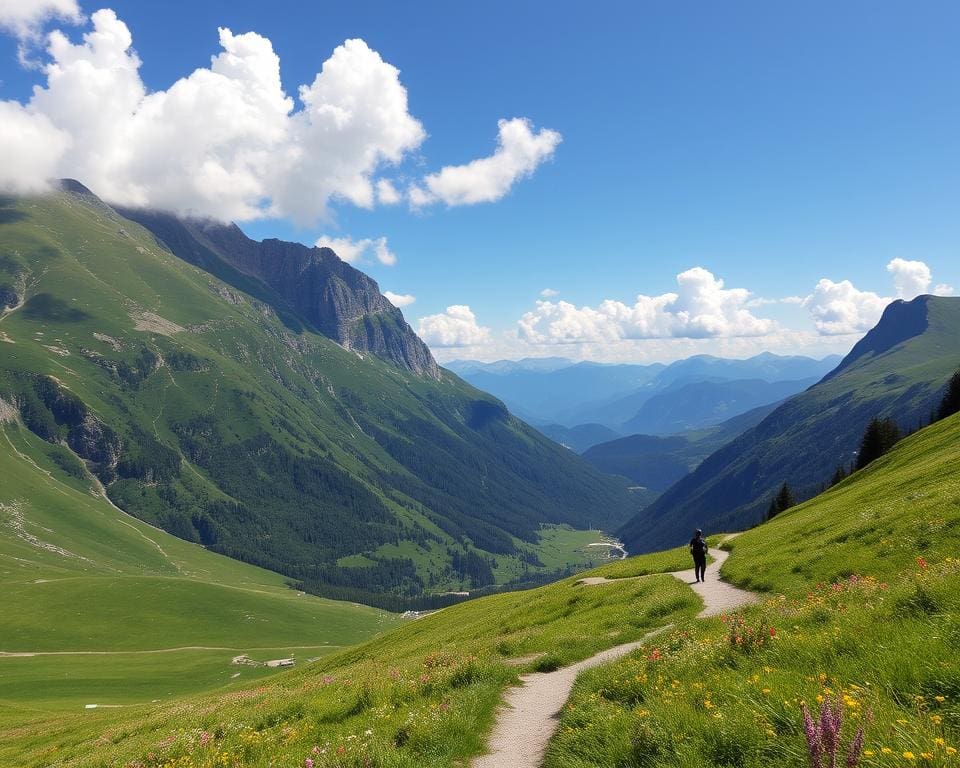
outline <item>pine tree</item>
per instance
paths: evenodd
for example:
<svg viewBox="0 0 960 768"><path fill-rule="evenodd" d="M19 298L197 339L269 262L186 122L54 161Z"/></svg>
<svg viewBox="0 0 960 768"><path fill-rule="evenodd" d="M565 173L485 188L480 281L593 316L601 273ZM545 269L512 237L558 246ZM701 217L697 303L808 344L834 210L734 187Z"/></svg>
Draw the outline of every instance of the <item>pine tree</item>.
<svg viewBox="0 0 960 768"><path fill-rule="evenodd" d="M953 374L948 383L946 391L937 413L937 419L943 419L960 411L960 369Z"/></svg>
<svg viewBox="0 0 960 768"><path fill-rule="evenodd" d="M832 487L843 481L848 475L847 469L844 464L840 464L836 468L829 485Z"/></svg>
<svg viewBox="0 0 960 768"><path fill-rule="evenodd" d="M777 495L777 502L780 512L784 511L796 505L796 501L792 491L788 484L785 481Z"/></svg>
<svg viewBox="0 0 960 768"><path fill-rule="evenodd" d="M888 417L881 419L875 416L868 425L863 436L857 459L856 468L861 470L874 460L888 452L901 438L900 429L892 419Z"/></svg>
<svg viewBox="0 0 960 768"><path fill-rule="evenodd" d="M781 512L795 505L796 501L792 491L785 481L771 502L767 512L767 520L771 519Z"/></svg>

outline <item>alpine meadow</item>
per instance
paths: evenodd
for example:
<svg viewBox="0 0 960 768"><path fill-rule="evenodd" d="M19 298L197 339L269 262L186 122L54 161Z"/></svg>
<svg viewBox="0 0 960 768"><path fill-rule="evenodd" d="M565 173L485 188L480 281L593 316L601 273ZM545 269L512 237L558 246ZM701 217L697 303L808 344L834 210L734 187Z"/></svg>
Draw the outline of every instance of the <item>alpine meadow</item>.
<svg viewBox="0 0 960 768"><path fill-rule="evenodd" d="M0 768L960 768L960 142L960 9L947 3L703 5L389 2L268 3L5 0L0 16Z"/></svg>

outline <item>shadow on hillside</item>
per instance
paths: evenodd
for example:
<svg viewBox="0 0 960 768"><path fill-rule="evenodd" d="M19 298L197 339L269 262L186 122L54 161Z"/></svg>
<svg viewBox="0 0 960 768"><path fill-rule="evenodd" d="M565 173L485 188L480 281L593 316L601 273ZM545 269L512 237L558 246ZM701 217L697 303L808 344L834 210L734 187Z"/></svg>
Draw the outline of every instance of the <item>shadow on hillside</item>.
<svg viewBox="0 0 960 768"><path fill-rule="evenodd" d="M0 195L0 225L5 224L13 224L26 218L26 214L16 209L16 198L5 195Z"/></svg>

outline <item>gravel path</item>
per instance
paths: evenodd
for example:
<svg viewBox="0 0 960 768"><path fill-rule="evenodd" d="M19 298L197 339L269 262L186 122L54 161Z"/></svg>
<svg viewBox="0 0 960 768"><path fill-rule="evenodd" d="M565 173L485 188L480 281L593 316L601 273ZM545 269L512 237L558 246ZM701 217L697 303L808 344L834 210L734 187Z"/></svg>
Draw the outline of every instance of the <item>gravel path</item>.
<svg viewBox="0 0 960 768"><path fill-rule="evenodd" d="M649 633L641 640L613 647L583 661L550 673L532 673L521 677L521 685L507 691L489 742L489 754L476 758L471 768L538 768L542 763L548 743L557 727L559 713L569 696L576 678L581 671L622 657L673 625L669 625ZM720 581L719 570L729 553L716 548L711 553L716 560L707 566L704 582L696 583L693 569L673 573L676 577L686 583L702 597L705 607L698 616L713 616L759 600L758 596ZM617 581L591 576L578 582L587 585L600 585Z"/></svg>

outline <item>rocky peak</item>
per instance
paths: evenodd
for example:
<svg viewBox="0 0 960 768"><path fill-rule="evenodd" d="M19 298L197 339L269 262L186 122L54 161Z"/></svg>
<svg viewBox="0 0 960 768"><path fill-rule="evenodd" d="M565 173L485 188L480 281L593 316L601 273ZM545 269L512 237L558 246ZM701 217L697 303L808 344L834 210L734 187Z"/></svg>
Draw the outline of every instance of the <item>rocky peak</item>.
<svg viewBox="0 0 960 768"><path fill-rule="evenodd" d="M281 315L293 312L310 326L348 349L367 352L420 375L439 378L439 368L428 348L407 323L401 312L386 299L373 279L340 259L333 250L273 239L258 242L249 238L235 225L203 220L182 219L171 214L149 210L121 209L121 214L145 227L175 255L210 272L219 278L273 305ZM250 287L253 280L268 291L262 292Z"/></svg>

